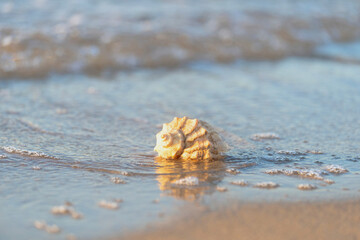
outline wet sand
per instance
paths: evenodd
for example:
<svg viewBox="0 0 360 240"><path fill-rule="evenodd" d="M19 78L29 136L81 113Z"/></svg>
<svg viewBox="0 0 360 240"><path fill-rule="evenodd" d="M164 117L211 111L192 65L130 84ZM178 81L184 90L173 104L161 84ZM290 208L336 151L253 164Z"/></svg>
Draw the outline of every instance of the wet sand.
<svg viewBox="0 0 360 240"><path fill-rule="evenodd" d="M112 240L119 239L136 240L167 239L171 240L186 239L284 239L360 239L360 200L349 200L345 201L313 202L286 203L282 202L272 203L234 203L227 207L221 207L216 210L196 210L194 215L194 209L186 211L187 213L175 220L169 221L165 223L154 225L142 231L128 235L124 237L119 237L109 238Z"/></svg>

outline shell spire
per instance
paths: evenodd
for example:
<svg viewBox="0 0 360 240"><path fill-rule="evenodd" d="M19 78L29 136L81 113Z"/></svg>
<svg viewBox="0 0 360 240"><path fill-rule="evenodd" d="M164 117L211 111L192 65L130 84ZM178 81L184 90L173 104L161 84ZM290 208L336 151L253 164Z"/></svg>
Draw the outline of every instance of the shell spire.
<svg viewBox="0 0 360 240"><path fill-rule="evenodd" d="M206 122L196 119L190 119L187 117L180 118L176 117L169 123L163 124L163 128L156 136L157 142L154 151L158 152L160 157L168 159L175 159L179 158L188 159L196 159L201 160L219 158L227 150L227 146L213 127Z"/></svg>

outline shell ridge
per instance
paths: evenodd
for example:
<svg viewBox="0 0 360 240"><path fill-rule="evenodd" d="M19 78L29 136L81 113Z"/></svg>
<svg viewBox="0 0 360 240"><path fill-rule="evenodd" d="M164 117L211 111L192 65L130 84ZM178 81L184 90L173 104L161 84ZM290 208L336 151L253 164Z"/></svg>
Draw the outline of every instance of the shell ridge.
<svg viewBox="0 0 360 240"><path fill-rule="evenodd" d="M193 132L197 127L199 122L198 119L187 119L186 124L183 125L181 129L186 137L187 136L192 133L193 133Z"/></svg>
<svg viewBox="0 0 360 240"><path fill-rule="evenodd" d="M202 126L198 126L198 128L190 134L186 136L185 134L186 140L186 142L191 142L206 135L208 131L203 127Z"/></svg>
<svg viewBox="0 0 360 240"><path fill-rule="evenodd" d="M185 124L188 120L189 119L185 116L182 118L180 118L178 126L178 129L182 131L183 133L182 129Z"/></svg>

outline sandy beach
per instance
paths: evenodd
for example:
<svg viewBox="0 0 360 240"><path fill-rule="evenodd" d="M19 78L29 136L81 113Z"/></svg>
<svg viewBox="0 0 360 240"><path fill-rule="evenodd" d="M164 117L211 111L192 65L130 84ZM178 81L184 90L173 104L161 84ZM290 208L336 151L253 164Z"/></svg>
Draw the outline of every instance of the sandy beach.
<svg viewBox="0 0 360 240"><path fill-rule="evenodd" d="M141 239L146 240L165 239L163 240L198 239L207 239L211 240L224 239L248 239L279 240L322 239L334 240L343 239L360 239L360 200L345 201L305 202L291 203L287 202L269 203L233 203L228 207L223 206L216 210L198 210L196 214L185 211L188 214L181 214L168 223L155 225L145 230L119 238L118 237L110 238L110 240L124 239L129 240L136 240Z"/></svg>
<svg viewBox="0 0 360 240"><path fill-rule="evenodd" d="M356 0L253 0L165 0L76 0L3 0L0 6L0 240L166 239L218 239L222 240L233 239L360 239L360 110L360 1ZM170 124L176 116L180 119L191 118Z"/></svg>

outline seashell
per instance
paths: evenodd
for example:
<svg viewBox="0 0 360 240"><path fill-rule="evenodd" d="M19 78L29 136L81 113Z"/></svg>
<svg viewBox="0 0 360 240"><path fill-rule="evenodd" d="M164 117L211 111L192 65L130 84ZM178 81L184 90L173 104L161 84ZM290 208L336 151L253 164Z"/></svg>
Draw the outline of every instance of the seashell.
<svg viewBox="0 0 360 240"><path fill-rule="evenodd" d="M154 151L158 152L159 156L166 159L176 159L180 158L185 159L196 159L200 160L209 159L213 159L221 157L223 152L225 152L228 148L226 144L212 126L206 122L196 119L190 119L187 117L179 118L175 117L170 123L163 124L163 128L156 136L157 142Z"/></svg>

